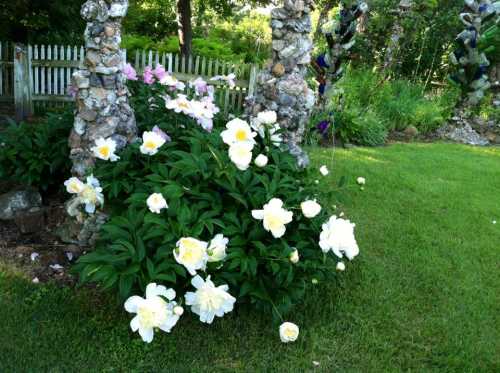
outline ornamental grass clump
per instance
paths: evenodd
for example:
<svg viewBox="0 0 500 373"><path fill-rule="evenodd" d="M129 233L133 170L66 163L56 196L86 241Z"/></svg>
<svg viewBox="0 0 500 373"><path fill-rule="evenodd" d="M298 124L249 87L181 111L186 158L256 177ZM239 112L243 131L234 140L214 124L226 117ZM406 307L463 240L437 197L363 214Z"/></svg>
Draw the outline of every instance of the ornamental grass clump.
<svg viewBox="0 0 500 373"><path fill-rule="evenodd" d="M354 235L354 224L331 215L328 201L332 201L334 189L321 194L314 180L326 174L325 169L299 169L293 156L285 151L275 113L267 112L248 122L238 118L218 126L217 110L212 107L213 88L198 79L184 89L157 81L151 83L157 70L150 69L142 81L131 81L133 100L142 138L107 160L100 158L92 172L102 188L103 202L110 219L103 227L95 250L80 258L75 267L82 282L97 282L105 289L116 289L125 301L126 311L137 314L131 324L132 330L139 332L144 341L151 342L156 329L169 332L186 309L190 310L202 322L210 324L239 306L245 304L273 316L276 321L286 322L279 332L283 342L292 342L298 338L298 327L285 320L294 306L303 300L305 292L313 283L326 283L337 275L337 263L342 258L352 260L359 252ZM84 184L71 179L67 186L70 193L81 193ZM193 102L206 102L211 115L201 112ZM146 291L146 300L135 295Z"/></svg>

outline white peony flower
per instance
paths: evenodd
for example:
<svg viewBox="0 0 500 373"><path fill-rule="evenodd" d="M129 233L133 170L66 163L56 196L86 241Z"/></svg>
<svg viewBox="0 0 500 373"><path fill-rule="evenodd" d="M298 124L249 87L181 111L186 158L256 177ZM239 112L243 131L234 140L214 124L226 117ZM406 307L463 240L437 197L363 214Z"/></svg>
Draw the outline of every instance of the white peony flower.
<svg viewBox="0 0 500 373"><path fill-rule="evenodd" d="M114 140L110 138L106 139L100 138L95 141L95 146L91 148L91 150L96 158L102 159L102 160L115 162L120 159L115 153L117 144Z"/></svg>
<svg viewBox="0 0 500 373"><path fill-rule="evenodd" d="M166 103L166 108L170 110L174 110L177 113L182 113L186 115L190 115L192 111L192 106L190 101L187 97L187 96L182 94L178 94L177 98L173 99L173 100L169 98L171 97L165 96L164 99Z"/></svg>
<svg viewBox="0 0 500 373"><path fill-rule="evenodd" d="M226 126L227 129L222 132L221 136L223 140L227 145L231 146L238 143L246 143L250 144L252 150L255 143L254 137L258 135L254 131L253 133L251 128L248 123L240 119L236 118L227 123Z"/></svg>
<svg viewBox="0 0 500 373"><path fill-rule="evenodd" d="M255 159L254 162L256 166L261 167L261 168L266 166L268 163L268 158L267 156L263 154L259 154Z"/></svg>
<svg viewBox="0 0 500 373"><path fill-rule="evenodd" d="M306 218L313 218L317 216L321 211L321 206L315 201L317 200L308 200L301 203L301 207L303 214Z"/></svg>
<svg viewBox="0 0 500 373"><path fill-rule="evenodd" d="M177 262L185 267L192 276L196 275L196 270L205 270L208 259L208 255L207 251L208 243L203 241L198 240L190 237L186 237L179 240L176 245L177 246L174 250L174 256Z"/></svg>
<svg viewBox="0 0 500 373"><path fill-rule="evenodd" d="M263 220L263 225L265 230L271 232L275 238L279 238L283 236L287 230L285 225L291 222L293 218L293 212L283 209L283 200L276 198L272 198L265 206L264 204L263 210L253 210L252 215L255 219L259 220Z"/></svg>
<svg viewBox="0 0 500 373"><path fill-rule="evenodd" d="M159 79L160 84L171 87L171 88L183 91L185 88L185 84L177 79L176 77L167 73L162 76L160 80Z"/></svg>
<svg viewBox="0 0 500 373"><path fill-rule="evenodd" d="M83 204L85 204L85 211L90 214L94 213L97 205L102 207L104 204L104 196L102 193L102 189L98 180L92 175L87 178L87 182L84 186L83 190L79 193L78 197Z"/></svg>
<svg viewBox="0 0 500 373"><path fill-rule="evenodd" d="M219 75L215 76L210 79L212 81L225 81L232 90L236 85L236 81L235 83L236 75L233 73L231 73L227 75Z"/></svg>
<svg viewBox="0 0 500 373"><path fill-rule="evenodd" d="M240 170L244 171L248 169L252 160L252 152L253 144L246 142L233 143L235 144L230 146L229 151L229 156L231 160L236 166Z"/></svg>
<svg viewBox="0 0 500 373"><path fill-rule="evenodd" d="M262 124L269 125L275 124L277 121L277 113L274 111L263 111L265 112L260 112L257 116L257 121Z"/></svg>
<svg viewBox="0 0 500 373"><path fill-rule="evenodd" d="M346 267L344 263L342 262L338 262L336 266L336 270L339 271L345 271Z"/></svg>
<svg viewBox="0 0 500 373"><path fill-rule="evenodd" d="M208 262L218 262L224 260L226 257L226 249L230 239L224 237L222 234L217 234L210 242L208 249Z"/></svg>
<svg viewBox="0 0 500 373"><path fill-rule="evenodd" d="M266 128L268 132L273 145L279 147L283 140L282 134L280 132L281 129L279 123L265 123L260 121L258 117L252 121L251 128L256 131L261 138L264 139L266 138Z"/></svg>
<svg viewBox="0 0 500 373"><path fill-rule="evenodd" d="M64 182L64 184L68 193L73 194L78 194L82 192L84 188L85 184L77 178L75 177L71 177L71 178Z"/></svg>
<svg viewBox="0 0 500 373"><path fill-rule="evenodd" d="M126 311L130 313L135 313L136 315L130 322L131 329L135 332L138 331L144 342L151 343L154 336L154 329L157 328L169 333L179 320L179 313L174 311L178 306L174 300L176 295L174 289L168 289L164 286L159 286L154 283L150 283L146 289L146 299L135 295L128 298L124 305Z"/></svg>
<svg viewBox="0 0 500 373"><path fill-rule="evenodd" d="M296 324L288 322L284 322L280 327L279 330L280 338L283 343L295 342L297 339L299 335L299 328Z"/></svg>
<svg viewBox="0 0 500 373"><path fill-rule="evenodd" d="M366 179L363 177L358 177L357 180L357 184L360 185L365 185L366 183Z"/></svg>
<svg viewBox="0 0 500 373"><path fill-rule="evenodd" d="M160 214L161 210L169 207L166 201L161 193L154 193L149 196L146 202L149 209L152 213Z"/></svg>
<svg viewBox="0 0 500 373"><path fill-rule="evenodd" d="M320 172L323 176L327 176L329 173L329 171L327 167L325 166L327 165L324 165L320 167Z"/></svg>
<svg viewBox="0 0 500 373"><path fill-rule="evenodd" d="M151 155L155 155L160 147L164 145L166 141L165 138L158 133L153 131L147 131L143 133L143 143L140 148L141 154Z"/></svg>
<svg viewBox="0 0 500 373"><path fill-rule="evenodd" d="M298 263L300 259L299 253L297 249L295 249L290 255L289 257L290 261L294 264Z"/></svg>
<svg viewBox="0 0 500 373"><path fill-rule="evenodd" d="M337 218L334 214L322 227L322 231L320 235L320 239L319 244L323 252L326 253L331 250L337 257L341 258L345 255L350 261L359 254L359 249L354 234L354 229L355 225L348 220Z"/></svg>
<svg viewBox="0 0 500 373"><path fill-rule="evenodd" d="M196 292L187 292L185 296L186 304L192 307L191 308L192 312L200 316L200 321L206 323L211 324L216 316L219 317L223 317L225 313L232 312L236 299L228 293L228 286L224 285L216 287L214 283L210 280L210 276L207 277L205 281L198 275L191 280L192 285L197 289Z"/></svg>

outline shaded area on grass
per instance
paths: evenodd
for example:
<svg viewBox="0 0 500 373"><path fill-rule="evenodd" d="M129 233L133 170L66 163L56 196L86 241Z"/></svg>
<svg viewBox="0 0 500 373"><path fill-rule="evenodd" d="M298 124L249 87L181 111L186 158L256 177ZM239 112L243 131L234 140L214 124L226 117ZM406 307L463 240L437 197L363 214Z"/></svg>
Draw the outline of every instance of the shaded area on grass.
<svg viewBox="0 0 500 373"><path fill-rule="evenodd" d="M411 144L372 149L335 150L332 163L332 151L327 149L312 150L314 166L327 164L332 172L327 178L318 177L323 188L333 187L343 174L348 177L349 187L341 192L342 210L357 226L356 232L362 253L336 284L319 284L309 296L306 304L297 309L292 321L300 325L301 335L297 343L285 346L279 342L277 327L271 327L269 319L255 315L255 311L240 307L231 315L206 326L190 316L184 316L171 334L157 334L152 345L146 345L128 329L129 318L115 299L88 289L73 290L50 285L34 286L12 267L0 266L0 356L0 371L42 370L243 371L300 371L316 369L320 371L492 371L500 369L499 345L500 277L498 266L500 259L500 148L481 149L447 144ZM357 176L367 177L365 191L354 185Z"/></svg>

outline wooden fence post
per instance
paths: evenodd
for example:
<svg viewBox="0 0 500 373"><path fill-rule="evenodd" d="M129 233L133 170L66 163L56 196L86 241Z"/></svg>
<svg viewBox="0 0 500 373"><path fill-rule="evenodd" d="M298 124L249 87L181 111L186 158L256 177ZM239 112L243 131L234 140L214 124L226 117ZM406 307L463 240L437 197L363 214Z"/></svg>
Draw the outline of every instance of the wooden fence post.
<svg viewBox="0 0 500 373"><path fill-rule="evenodd" d="M248 93L248 97L250 97L254 95L255 91L257 78L258 70L256 65L252 65L251 67L249 80Z"/></svg>
<svg viewBox="0 0 500 373"><path fill-rule="evenodd" d="M33 110L33 105L31 97L31 81L30 77L31 65L30 57L28 53L28 49L25 45L19 44L15 44L14 63L14 93L15 115L17 121L21 121L32 114Z"/></svg>

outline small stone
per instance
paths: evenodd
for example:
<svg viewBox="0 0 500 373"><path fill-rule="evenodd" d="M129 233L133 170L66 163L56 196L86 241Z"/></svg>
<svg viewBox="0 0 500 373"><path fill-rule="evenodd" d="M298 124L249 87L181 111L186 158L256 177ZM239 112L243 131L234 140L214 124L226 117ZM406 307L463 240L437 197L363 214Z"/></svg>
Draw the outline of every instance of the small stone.
<svg viewBox="0 0 500 373"><path fill-rule="evenodd" d="M285 69L283 65L284 64L278 63L273 66L272 71L273 75L277 77L282 77L285 73Z"/></svg>
<svg viewBox="0 0 500 373"><path fill-rule="evenodd" d="M82 119L88 122L90 122L94 121L97 117L97 112L86 107L85 107L80 110L79 115Z"/></svg>
<svg viewBox="0 0 500 373"><path fill-rule="evenodd" d="M109 25L106 25L104 28L104 32L107 37L111 37L115 35L116 31L117 30L113 27Z"/></svg>
<svg viewBox="0 0 500 373"><path fill-rule="evenodd" d="M36 208L41 208L42 204L42 199L40 194L35 190L28 189L28 190L15 191L0 195L0 220L11 220L15 218L19 213L27 212L31 209Z"/></svg>
<svg viewBox="0 0 500 373"><path fill-rule="evenodd" d="M80 116L76 116L75 118L74 125L74 129L77 134L80 135L80 136L84 134L87 126L87 124Z"/></svg>
<svg viewBox="0 0 500 373"><path fill-rule="evenodd" d="M35 284L39 284L40 282L38 278L39 277L36 277L32 279L32 283Z"/></svg>
<svg viewBox="0 0 500 373"><path fill-rule="evenodd" d="M125 17L125 16L127 12L127 8L128 8L126 4L114 3L113 3L109 11L109 16L112 17L116 18L119 17Z"/></svg>
<svg viewBox="0 0 500 373"><path fill-rule="evenodd" d="M404 131L405 137L408 139L406 140L411 140L417 137L419 133L418 129L414 126L408 126Z"/></svg>

